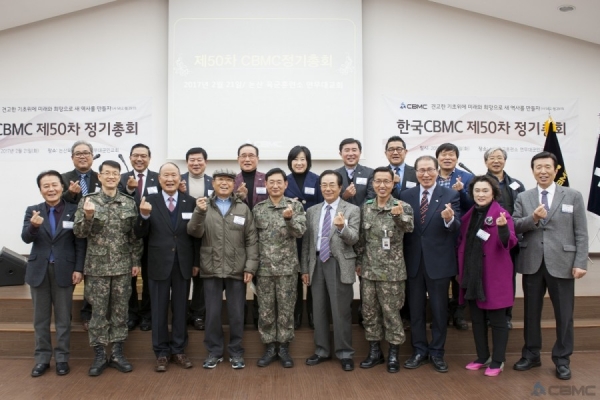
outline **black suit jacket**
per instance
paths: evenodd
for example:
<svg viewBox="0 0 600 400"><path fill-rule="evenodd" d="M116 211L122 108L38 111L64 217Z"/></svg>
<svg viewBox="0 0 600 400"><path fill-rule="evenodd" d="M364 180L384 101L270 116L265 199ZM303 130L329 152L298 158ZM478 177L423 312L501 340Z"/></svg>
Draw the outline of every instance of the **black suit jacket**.
<svg viewBox="0 0 600 400"><path fill-rule="evenodd" d="M411 205L414 211L415 220L413 232L404 234L404 250L408 276L414 278L417 274L422 256L427 274L431 279L438 279L455 276L457 272L456 242L457 234L460 228L460 197L458 192L453 190L436 185L429 203L424 225L420 221L420 184L401 193L401 199ZM454 213L454 219L451 225L447 228L441 215L447 203L451 203Z"/></svg>
<svg viewBox="0 0 600 400"><path fill-rule="evenodd" d="M402 180L400 189L394 187L392 192L392 196L397 199L400 199L401 192L407 189L406 183L408 181L412 182L418 186L418 183L416 175L416 170L410 166L405 163L404 170L404 174Z"/></svg>
<svg viewBox="0 0 600 400"><path fill-rule="evenodd" d="M213 178L206 174L204 176L204 197L209 197L209 195L213 193L214 189L212 184ZM185 193L189 195L189 187L190 189L189 182L189 172L185 172L187 173L181 174L181 180L186 182L186 191Z"/></svg>
<svg viewBox="0 0 600 400"><path fill-rule="evenodd" d="M26 211L21 237L25 243L33 243L26 269L25 280L31 287L37 287L41 285L46 275L49 257L52 249L55 265L55 278L59 287L68 287L72 285L72 275L74 271L83 273L87 240L74 237L73 228L65 228L63 222L74 222L77 205L66 202L61 218L57 223L56 231L53 238L51 234L51 229L45 203L29 206ZM44 220L42 224L37 230L33 227L33 234L30 230L31 220L34 211L39 211Z"/></svg>
<svg viewBox="0 0 600 400"><path fill-rule="evenodd" d="M152 187L156 187L158 193L160 194L161 188L158 177L158 173L148 170L145 184L144 189L144 193L140 196L136 188L132 194L127 192L127 182L130 176L132 176L137 180L137 173L134 169L130 172L122 173L120 181L118 186L118 190L122 193L133 197L135 201L137 206L139 207L141 201L141 197L149 195L148 188Z"/></svg>
<svg viewBox="0 0 600 400"><path fill-rule="evenodd" d="M157 194L146 195L146 201L152 205L152 210L149 218L145 220L139 214L135 229L136 237L148 239L148 260L147 267L148 277L153 280L164 280L169 278L174 264L176 255L183 278L190 279L192 275L192 266L199 266L200 240L187 234L187 224L196 205L193 197L180 192L178 194L177 209L177 222L174 228L171 222L171 218L161 191ZM189 213L189 218L186 214L187 219L183 219L184 213Z"/></svg>
<svg viewBox="0 0 600 400"><path fill-rule="evenodd" d="M75 195L75 196L68 191L69 186L71 181L76 182L80 182L80 174L75 169L66 173L62 174L62 178L64 186L64 190L62 198L66 201L70 203L78 204L82 196L81 192ZM102 186L98 178L98 173L92 170L90 177L90 183L88 189L88 193L94 193L98 191Z"/></svg>

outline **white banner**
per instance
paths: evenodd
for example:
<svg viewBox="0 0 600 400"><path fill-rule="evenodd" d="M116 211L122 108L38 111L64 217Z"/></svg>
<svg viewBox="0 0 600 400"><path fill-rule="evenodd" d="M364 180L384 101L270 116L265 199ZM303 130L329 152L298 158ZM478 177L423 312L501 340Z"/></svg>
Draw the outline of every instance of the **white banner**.
<svg viewBox="0 0 600 400"><path fill-rule="evenodd" d="M476 160L480 164L486 150L493 147L503 147L509 154L510 160L530 160L532 156L543 149L545 138L543 128L545 122L550 115L556 121L558 138L564 158L576 157L579 151L576 138L579 133L578 116L578 101L574 99L541 99L454 97L429 97L406 96L391 97L383 96L391 114L390 119L386 124L385 136L399 135L406 143L412 160L423 154L434 154L440 144L450 142L459 147L461 160Z"/></svg>
<svg viewBox="0 0 600 400"><path fill-rule="evenodd" d="M152 108L150 99L133 99L100 101L84 100L63 100L59 99L43 100L6 100L0 100L0 153L3 160L38 160L41 155L45 160L55 157L64 158L64 154L70 154L71 145L77 140L85 140L93 144L95 154L114 153L114 160L119 152L127 155L132 145L143 142L152 148Z"/></svg>

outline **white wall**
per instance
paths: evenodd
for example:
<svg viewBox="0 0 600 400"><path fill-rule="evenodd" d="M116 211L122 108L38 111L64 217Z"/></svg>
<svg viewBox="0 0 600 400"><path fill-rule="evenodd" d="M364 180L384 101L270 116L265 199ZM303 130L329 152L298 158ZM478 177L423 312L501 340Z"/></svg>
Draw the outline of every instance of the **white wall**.
<svg viewBox="0 0 600 400"><path fill-rule="evenodd" d="M363 0L364 118L365 139L362 164L373 166L384 165L383 142L387 138L381 133L391 121L382 96L416 95L575 98L579 99L581 159L565 159L572 186L581 191L587 199L591 169L596 145L600 107L600 46L589 43L420 0ZM157 169L166 156L167 102L167 0L122 0L115 3L0 32L0 96L5 99L94 99L144 97L152 97L155 138L151 168ZM29 251L19 238L25 206L41 201L34 179L41 169L54 168L64 172L73 168L69 158L59 165L47 165L41 157L34 161L8 163L0 158L0 182L3 194L0 198L1 221L0 244L23 253ZM509 158L506 170L532 188L534 182L529 171L512 171ZM190 146L201 145L210 152L210 142L221 138L198 138L190 141ZM314 172L341 165L337 161L315 163ZM221 165L238 168L233 162L209 163L208 172ZM261 162L261 171L275 166L275 162ZM597 218L590 216L590 224L595 226ZM238 145L232 144L232 159ZM470 167L482 172L482 166ZM406 161L414 162L409 153Z"/></svg>

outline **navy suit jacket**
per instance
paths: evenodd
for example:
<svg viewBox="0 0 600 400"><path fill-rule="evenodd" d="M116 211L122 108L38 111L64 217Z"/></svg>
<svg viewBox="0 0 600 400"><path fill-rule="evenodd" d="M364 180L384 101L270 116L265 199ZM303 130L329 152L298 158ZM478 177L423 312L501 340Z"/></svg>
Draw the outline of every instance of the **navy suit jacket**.
<svg viewBox="0 0 600 400"><path fill-rule="evenodd" d="M212 184L213 178L206 174L204 176L204 197L209 197L209 195L213 193L213 186ZM189 171L181 175L181 180L186 182L186 194L190 195L189 190L190 186L189 185Z"/></svg>
<svg viewBox="0 0 600 400"><path fill-rule="evenodd" d="M287 175L288 182L288 186L283 195L290 198L297 198L302 204L305 211L310 207L324 201L319 184L319 176L309 171L306 175L303 188L299 188L292 174ZM306 188L310 188L314 189L314 194L306 194Z"/></svg>
<svg viewBox="0 0 600 400"><path fill-rule="evenodd" d="M137 173L134 169L130 172L122 173L118 188L119 191L124 194L133 197L135 201L137 206L139 207L141 201L141 197L146 196L146 198L149 194L148 189L150 187L156 187L159 194L162 188L161 188L158 177L158 173L148 170L145 184L144 188L144 192L142 196L137 192L137 187L131 195L127 191L127 182L130 176L132 176L137 180Z"/></svg>
<svg viewBox="0 0 600 400"><path fill-rule="evenodd" d="M414 210L415 220L413 233L404 233L404 251L408 277L413 278L417 275L422 257L427 275L432 279L438 279L455 276L457 272L456 241L457 233L460 228L460 221L461 215L459 194L454 190L442 187L438 184L433 191L427 212L424 224L420 224L420 185L402 192L400 199L408 203ZM441 213L449 202L454 210L454 220L447 228Z"/></svg>
<svg viewBox="0 0 600 400"><path fill-rule="evenodd" d="M81 192L73 196L68 190L71 181L76 182L80 182L80 175L75 169L66 173L62 174L62 178L64 186L64 191L62 197L64 200L70 203L78 204L82 196ZM88 193L94 193L100 190L102 186L98 178L98 173L92 170L90 176L90 183L88 189Z"/></svg>
<svg viewBox="0 0 600 400"><path fill-rule="evenodd" d="M73 222L77 208L76 204L65 202L65 206L60 220L58 220L54 238L51 234L51 229L45 203L29 206L26 211L21 237L25 243L33 243L26 269L25 282L32 287L37 287L41 285L47 273L48 260L52 250L55 264L54 272L57 285L61 287L67 287L72 286L72 275L74 271L83 273L87 240L74 237L73 228L65 228L63 222ZM31 219L34 211L39 211L44 220L41 226L36 230L30 231Z"/></svg>
<svg viewBox="0 0 600 400"><path fill-rule="evenodd" d="M357 164L353 176L353 180L356 190L356 194L352 197L345 201L360 207L365 201L376 197L372 182L374 173L373 169ZM343 193L350 184L345 166L343 166L335 171L339 172L342 176L342 189L340 195L343 200ZM356 184L358 178L366 178L366 184Z"/></svg>
<svg viewBox="0 0 600 400"><path fill-rule="evenodd" d="M144 219L139 215L134 231L137 237L147 239L148 245L148 260L147 267L148 277L153 280L165 280L170 277L176 256L179 263L179 268L184 279L190 279L192 275L192 266L199 266L200 240L187 234L187 224L196 205L194 198L179 191L176 211L177 215L177 221L174 228L172 224L170 214L166 205L161 191L157 194L146 195L146 201L152 205L152 209L149 219ZM186 213L186 219L182 219Z"/></svg>

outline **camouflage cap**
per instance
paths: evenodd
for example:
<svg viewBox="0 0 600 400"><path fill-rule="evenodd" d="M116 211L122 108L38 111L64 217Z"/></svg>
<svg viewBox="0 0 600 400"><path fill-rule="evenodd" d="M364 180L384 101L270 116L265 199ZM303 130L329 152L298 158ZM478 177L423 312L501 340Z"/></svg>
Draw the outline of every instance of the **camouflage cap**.
<svg viewBox="0 0 600 400"><path fill-rule="evenodd" d="M215 178L219 176L224 176L229 177L233 179L235 179L236 175L236 171L235 173L233 170L225 168L220 168L222 169L218 169L213 172L213 178Z"/></svg>

